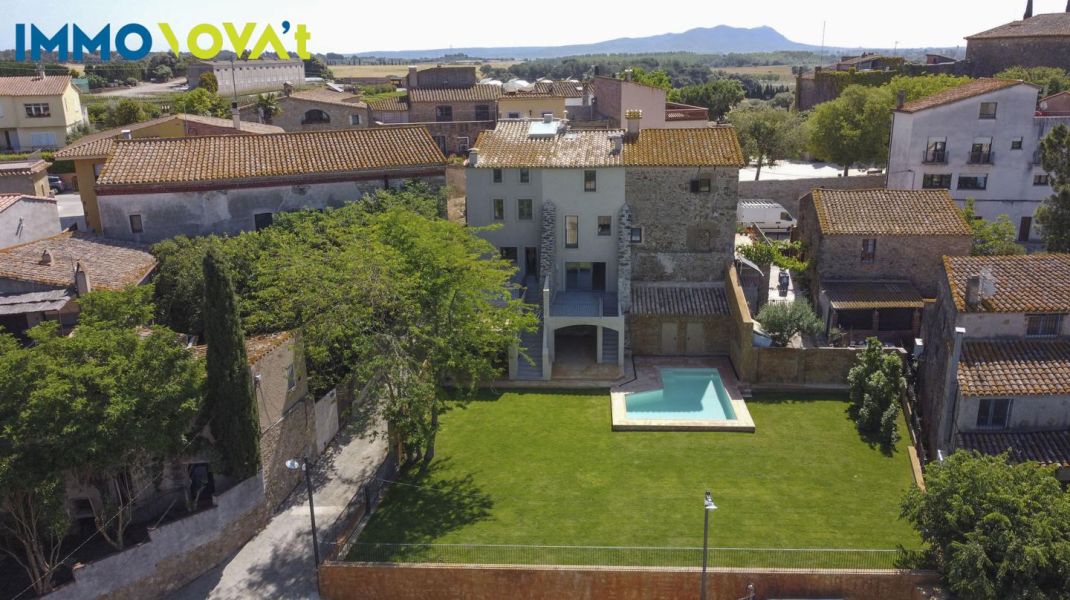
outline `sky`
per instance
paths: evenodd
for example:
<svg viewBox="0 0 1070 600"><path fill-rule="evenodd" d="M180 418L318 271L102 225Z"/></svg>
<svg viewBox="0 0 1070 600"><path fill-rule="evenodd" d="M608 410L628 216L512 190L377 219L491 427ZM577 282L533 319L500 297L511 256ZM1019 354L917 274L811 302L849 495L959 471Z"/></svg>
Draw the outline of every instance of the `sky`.
<svg viewBox="0 0 1070 600"><path fill-rule="evenodd" d="M771 26L792 41L820 45L824 22L826 46L854 48L936 47L965 46L964 37L1022 17L1026 0L902 0L892 3L860 3L856 0L759 0L750 2L697 0L674 0L669 6L653 2L640 14L629 7L641 5L634 0L603 1L545 0L530 4L413 0L368 4L352 0L78 0L0 0L0 9L18 19L5 18L0 26L0 49L14 48L15 23L31 23L50 33L66 23L76 23L91 35L110 22L114 29L130 21L147 25L154 36L155 50L167 49L155 23L167 22L182 40L191 27L201 22L219 25L223 22L273 24L277 30L283 20L305 24L312 35L308 48L313 52L351 52L481 46L546 46L596 42L619 37L639 37L723 24L738 27ZM1034 14L1065 11L1067 0L1034 0Z"/></svg>

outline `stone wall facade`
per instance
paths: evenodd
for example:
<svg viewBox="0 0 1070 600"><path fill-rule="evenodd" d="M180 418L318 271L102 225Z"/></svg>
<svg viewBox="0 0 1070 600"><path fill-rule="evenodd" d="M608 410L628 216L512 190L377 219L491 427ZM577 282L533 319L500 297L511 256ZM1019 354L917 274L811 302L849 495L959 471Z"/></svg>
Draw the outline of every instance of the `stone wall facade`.
<svg viewBox="0 0 1070 600"><path fill-rule="evenodd" d="M539 257L539 286L543 285L545 279L549 277L549 289L554 289L554 282L553 277L555 270L556 252L556 206L550 199L545 199L542 204L542 208Z"/></svg>
<svg viewBox="0 0 1070 600"><path fill-rule="evenodd" d="M355 103L349 106L328 102L319 102L301 98L284 96L277 98L281 111L266 122L282 128L287 132L336 130L340 129L365 128L370 126L370 115L367 106L362 103ZM253 104L240 108L240 116L243 121L260 122L257 106ZM330 119L326 122L305 122L307 113L314 110L322 111ZM353 117L357 117L355 123Z"/></svg>
<svg viewBox="0 0 1070 600"><path fill-rule="evenodd" d="M430 598L484 600L514 597L532 600L571 598L634 600L653 598L688 598L697 596L701 577L700 569L524 566L499 566L341 563L329 561L320 567L320 593L326 600L413 600ZM916 571L798 571L712 569L707 575L709 600L737 600L746 595L748 584L754 585L758 598L819 597L850 598L854 600L920 600L927 597L919 587L937 585L939 580L937 573Z"/></svg>
<svg viewBox="0 0 1070 600"><path fill-rule="evenodd" d="M426 127L433 138L446 155L466 156L467 150L474 146L479 135L482 131L494 129L496 121L477 121L467 120L463 121L435 122L433 114L429 122L422 122L414 118L405 121L394 123L379 122L376 126L385 127L400 125L421 125Z"/></svg>
<svg viewBox="0 0 1070 600"><path fill-rule="evenodd" d="M631 212L627 204L622 205L617 218L618 222L618 228L617 232L618 240L617 262L618 272L617 292L623 312L631 311L631 270L632 260L630 236L630 230L632 223Z"/></svg>
<svg viewBox="0 0 1070 600"><path fill-rule="evenodd" d="M307 394L303 399L289 408L282 418L261 434L260 445L261 467L263 471L266 503L268 507L273 510L280 505L302 481L302 471L288 469L284 464L290 458L314 457L316 452L315 408L313 398Z"/></svg>
<svg viewBox="0 0 1070 600"><path fill-rule="evenodd" d="M1059 36L1024 38L976 39L967 40L966 59L969 63L972 77L990 77L1001 71L1014 66L1032 67L1043 66L1070 70L1070 35Z"/></svg>
<svg viewBox="0 0 1070 600"><path fill-rule="evenodd" d="M760 199L771 200L784 206L793 216L798 217L801 198L816 188L841 189L868 189L885 187L886 175L864 175L860 176L811 178L788 180L739 181L739 199Z"/></svg>
<svg viewBox="0 0 1070 600"><path fill-rule="evenodd" d="M437 106L450 106L452 110L452 121L467 121L494 120L497 111L496 104L492 99L484 101L463 101L441 102L411 102L409 106L409 122L421 122L432 123L437 121ZM488 119L477 119L477 106L485 107L488 115Z"/></svg>
<svg viewBox="0 0 1070 600"><path fill-rule="evenodd" d="M642 242L631 246L632 279L636 281L682 281L699 282L723 280L725 266L733 260L738 198L738 168L631 168L626 171L626 201L631 213L633 227L643 227ZM692 180L710 179L710 192L692 192Z"/></svg>
<svg viewBox="0 0 1070 600"><path fill-rule="evenodd" d="M822 281L872 279L910 281L925 298L935 298L938 292L937 283L943 273L942 256L965 256L970 254L972 240L970 236L875 236L832 235L823 237L816 257L818 274ZM861 262L862 240L867 237L877 240L875 259L870 263Z"/></svg>
<svg viewBox="0 0 1070 600"><path fill-rule="evenodd" d="M729 346L732 336L731 315L682 316L672 315L644 315L628 314L627 319L627 330L633 355L646 355L701 356L729 354ZM663 344L663 329L667 323L675 329L676 348L665 348Z"/></svg>

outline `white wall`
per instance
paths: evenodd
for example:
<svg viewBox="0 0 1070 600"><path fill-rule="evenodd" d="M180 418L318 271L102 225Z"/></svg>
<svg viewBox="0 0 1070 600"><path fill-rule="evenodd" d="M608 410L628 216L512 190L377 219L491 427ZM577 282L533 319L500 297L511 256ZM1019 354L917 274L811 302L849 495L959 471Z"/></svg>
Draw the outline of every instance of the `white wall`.
<svg viewBox="0 0 1070 600"><path fill-rule="evenodd" d="M1008 424L1008 430L1052 429L1070 427L1070 396L1026 396L1012 399ZM979 430L976 426L980 401L976 398L962 398L959 403L956 424L958 430L966 432Z"/></svg>
<svg viewBox="0 0 1070 600"><path fill-rule="evenodd" d="M26 243L54 235L60 233L60 222L56 202L25 200L21 200L0 213L0 248ZM21 230L19 226L21 221Z"/></svg>
<svg viewBox="0 0 1070 600"><path fill-rule="evenodd" d="M466 214L468 225L476 227L495 225L496 229L479 233L497 248L516 247L521 278L528 276L524 268L524 247L540 248L542 213L542 178L537 175L538 170L530 170L529 183L519 183L520 169L502 169L502 183L493 183L493 168L467 168L465 172L466 184ZM518 199L532 199L532 220L522 220L518 219ZM504 219L498 221L493 218L493 200L498 198L504 200ZM537 261L536 271L529 274L537 277Z"/></svg>
<svg viewBox="0 0 1070 600"><path fill-rule="evenodd" d="M959 312L956 321L956 326L966 328L965 338L1001 338L1011 337L1020 338L1026 336L1027 328L1027 321L1025 313L965 313ZM1070 336L1070 315L1062 319L1060 335Z"/></svg>

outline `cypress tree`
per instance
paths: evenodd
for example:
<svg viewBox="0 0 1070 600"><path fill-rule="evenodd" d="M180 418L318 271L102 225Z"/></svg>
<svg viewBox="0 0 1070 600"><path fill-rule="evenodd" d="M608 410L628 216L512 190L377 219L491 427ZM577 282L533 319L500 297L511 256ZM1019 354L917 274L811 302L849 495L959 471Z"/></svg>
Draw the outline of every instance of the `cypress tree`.
<svg viewBox="0 0 1070 600"><path fill-rule="evenodd" d="M259 463L259 424L250 369L248 363L232 280L215 248L210 248L203 261L205 290L203 315L205 340L207 347L207 372L205 402L212 433L228 474L242 480L255 474Z"/></svg>

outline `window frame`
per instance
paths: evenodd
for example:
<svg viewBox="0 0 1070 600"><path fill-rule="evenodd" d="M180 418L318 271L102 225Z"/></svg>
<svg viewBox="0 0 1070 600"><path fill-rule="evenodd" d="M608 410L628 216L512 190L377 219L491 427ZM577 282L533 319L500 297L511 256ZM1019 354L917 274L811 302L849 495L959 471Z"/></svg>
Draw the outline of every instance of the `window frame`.
<svg viewBox="0 0 1070 600"><path fill-rule="evenodd" d="M949 173L923 173L922 189L951 189L953 174ZM932 182L933 178L939 178L940 183L941 182L946 180L946 185L933 185Z"/></svg>
<svg viewBox="0 0 1070 600"><path fill-rule="evenodd" d="M862 248L860 260L862 264L872 264L876 262L877 242L877 238L862 238Z"/></svg>
<svg viewBox="0 0 1070 600"><path fill-rule="evenodd" d="M690 180L690 193L710 193L712 189L712 182L710 177L706 177L704 178L698 178Z"/></svg>
<svg viewBox="0 0 1070 600"><path fill-rule="evenodd" d="M1050 185L1050 175L1046 173L1041 174L1034 174L1033 181L1033 186L1039 186Z"/></svg>
<svg viewBox="0 0 1070 600"><path fill-rule="evenodd" d="M503 173L501 168L493 168L492 171L492 183L499 184L503 182Z"/></svg>
<svg viewBox="0 0 1070 600"><path fill-rule="evenodd" d="M644 244L644 231L642 226L631 226L629 229L629 244ZM638 233L638 236L635 234Z"/></svg>
<svg viewBox="0 0 1070 600"><path fill-rule="evenodd" d="M612 236L612 216L601 215L597 217L597 228L596 230L597 236L603 237L608 236Z"/></svg>
<svg viewBox="0 0 1070 600"><path fill-rule="evenodd" d="M533 199L529 198L517 198L517 208L518 220L533 220ZM526 202L526 216L524 208Z"/></svg>
<svg viewBox="0 0 1070 600"><path fill-rule="evenodd" d="M50 102L33 102L23 104L27 119L28 118L51 118Z"/></svg>
<svg viewBox="0 0 1070 600"><path fill-rule="evenodd" d="M453 122L453 106L448 104L443 105L436 105L435 110L435 114L436 122Z"/></svg>
<svg viewBox="0 0 1070 600"><path fill-rule="evenodd" d="M566 215L564 223L565 228L564 247L570 249L575 249L579 247L579 239L580 235L579 228L579 215Z"/></svg>
<svg viewBox="0 0 1070 600"><path fill-rule="evenodd" d="M1009 418L1013 407L1013 399L1009 398L979 398L978 403L976 426L979 429L992 430L1000 430L1007 429L1010 422ZM997 414L1001 416L997 420Z"/></svg>
<svg viewBox="0 0 1070 600"><path fill-rule="evenodd" d="M259 231L273 225L273 212L263 212L261 213L254 213L254 230ZM265 215L268 220L267 224L262 224L261 222Z"/></svg>
<svg viewBox="0 0 1070 600"><path fill-rule="evenodd" d="M526 184L530 183L530 170L527 168L520 168L518 171L518 179L520 184Z"/></svg>
<svg viewBox="0 0 1070 600"><path fill-rule="evenodd" d="M132 234L139 234L144 233L144 227L143 218L141 214L129 214L128 217L128 221L130 228ZM135 218L136 220L136 227L135 224Z"/></svg>
<svg viewBox="0 0 1070 600"><path fill-rule="evenodd" d="M1024 138L1020 136L1015 138L1012 138L1010 148L1012 150L1022 150L1024 143Z"/></svg>
<svg viewBox="0 0 1070 600"><path fill-rule="evenodd" d="M491 120L491 110L489 104L479 104L474 106L474 121L487 121Z"/></svg>
<svg viewBox="0 0 1070 600"><path fill-rule="evenodd" d="M998 110L998 102L981 102L979 108L979 119L996 119ZM986 105L991 107L991 112L985 112Z"/></svg>
<svg viewBox="0 0 1070 600"><path fill-rule="evenodd" d="M504 198L492 198L492 221L505 221L505 207Z"/></svg>
<svg viewBox="0 0 1070 600"><path fill-rule="evenodd" d="M1035 313L1033 314L1026 314L1026 337L1034 338L1053 337L1059 336L1061 332L1065 314L1061 313Z"/></svg>
<svg viewBox="0 0 1070 600"><path fill-rule="evenodd" d="M969 190L982 191L987 189L988 174L974 175L962 175L960 174L957 181L956 189L961 190ZM963 183L963 179L972 180L979 180L982 182L980 186L974 187L968 186L964 188Z"/></svg>
<svg viewBox="0 0 1070 600"><path fill-rule="evenodd" d="M597 192L597 174L596 170L588 170L584 170L583 175L584 178L583 185L584 192Z"/></svg>

